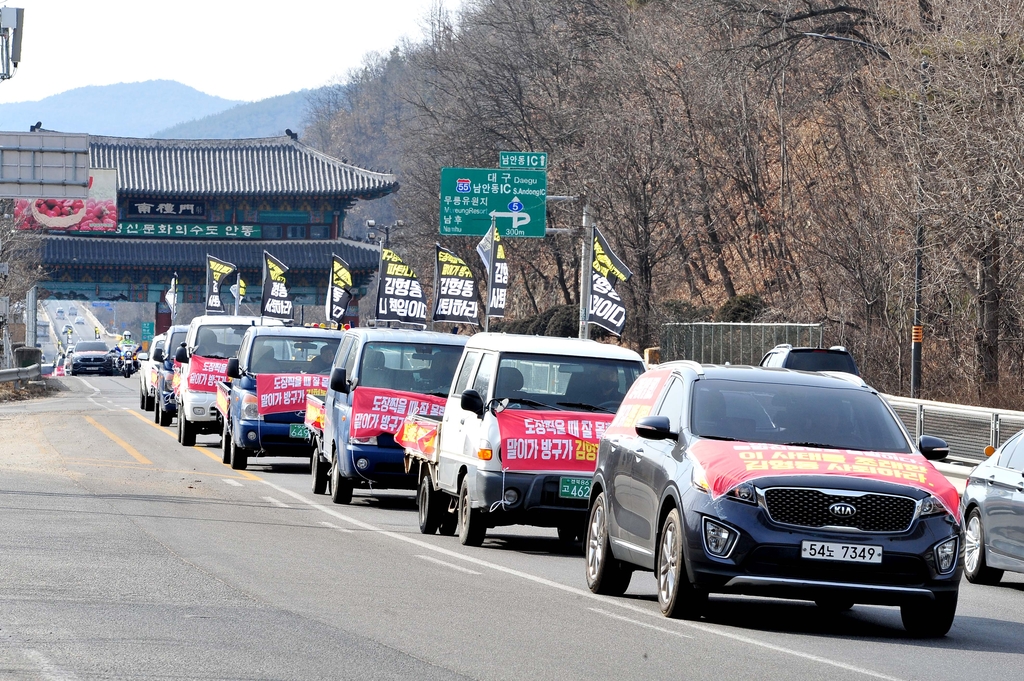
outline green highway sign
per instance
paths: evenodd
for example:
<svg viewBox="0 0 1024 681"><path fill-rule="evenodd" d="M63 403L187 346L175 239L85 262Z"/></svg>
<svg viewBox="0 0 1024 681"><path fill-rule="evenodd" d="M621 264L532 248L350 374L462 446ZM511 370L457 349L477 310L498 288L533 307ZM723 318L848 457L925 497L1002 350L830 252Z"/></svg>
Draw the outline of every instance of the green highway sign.
<svg viewBox="0 0 1024 681"><path fill-rule="evenodd" d="M513 168L518 169L526 169L547 170L547 152L525 152L501 151L499 154L499 167L503 169Z"/></svg>
<svg viewBox="0 0 1024 681"><path fill-rule="evenodd" d="M141 322L141 341L152 341L154 337L155 331L155 322Z"/></svg>
<svg viewBox="0 0 1024 681"><path fill-rule="evenodd" d="M547 177L545 170L526 170L471 168L442 168L440 184L440 234L448 236L482 236L487 233L494 217L500 235L504 237L541 237L545 236L546 220Z"/></svg>

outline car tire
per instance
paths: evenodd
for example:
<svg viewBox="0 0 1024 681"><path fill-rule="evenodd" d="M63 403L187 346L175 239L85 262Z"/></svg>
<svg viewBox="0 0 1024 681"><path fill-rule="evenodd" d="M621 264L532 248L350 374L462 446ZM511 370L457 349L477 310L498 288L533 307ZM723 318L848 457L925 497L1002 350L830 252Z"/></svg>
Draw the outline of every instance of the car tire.
<svg viewBox="0 0 1024 681"><path fill-rule="evenodd" d="M229 445L230 449L229 462L231 468L235 470L245 470L248 462L248 450L242 448L237 446L232 438L229 438Z"/></svg>
<svg viewBox="0 0 1024 681"><path fill-rule="evenodd" d="M327 490L329 478L329 468L326 463L320 460L318 448L315 448L311 460L311 485L313 493L319 495L325 494Z"/></svg>
<svg viewBox="0 0 1024 681"><path fill-rule="evenodd" d="M1004 570L988 567L985 552L984 529L979 508L973 508L969 514L965 525L964 538L964 574L968 581L975 584L994 585L1000 582L1004 572Z"/></svg>
<svg viewBox="0 0 1024 681"><path fill-rule="evenodd" d="M173 416L170 412L165 411L162 407L162 401L160 407L157 411L159 412L159 425L163 427L169 427L171 423Z"/></svg>
<svg viewBox="0 0 1024 681"><path fill-rule="evenodd" d="M222 464L230 464L231 460L231 450L232 434L230 430L229 421L225 417L224 422L224 427L222 433Z"/></svg>
<svg viewBox="0 0 1024 681"><path fill-rule="evenodd" d="M482 510L472 508L469 496L469 489L468 476L464 476L460 488L458 507L458 529L460 544L468 546L480 546L484 541L487 529L484 520Z"/></svg>
<svg viewBox="0 0 1024 681"><path fill-rule="evenodd" d="M155 411L155 403L156 399L155 396L150 396L147 394L146 400L146 404L145 411Z"/></svg>
<svg viewBox="0 0 1024 681"><path fill-rule="evenodd" d="M140 383L139 393L140 399L140 409L147 412L147 399L143 390Z"/></svg>
<svg viewBox="0 0 1024 681"><path fill-rule="evenodd" d="M958 598L958 592L950 593L936 593L934 601L922 601L901 605L901 618L905 629L911 636L921 638L936 638L946 636L954 620Z"/></svg>
<svg viewBox="0 0 1024 681"><path fill-rule="evenodd" d="M667 617L689 619L699 618L707 599L707 593L695 587L688 579L683 550L684 537L682 520L678 508L673 508L666 517L659 536L655 575L658 582L658 600L661 611Z"/></svg>
<svg viewBox="0 0 1024 681"><path fill-rule="evenodd" d="M596 498L590 513L585 548L587 583L589 589L595 594L611 596L621 596L628 588L633 570L615 558L611 551L608 533L608 512L606 495L602 492Z"/></svg>
<svg viewBox="0 0 1024 681"><path fill-rule="evenodd" d="M341 476L340 469L338 465L338 458L339 454L335 451L335 460L330 470L330 476L331 498L334 504L351 504L353 492L353 484L348 479Z"/></svg>
<svg viewBox="0 0 1024 681"><path fill-rule="evenodd" d="M154 424L161 425L162 399L158 401L159 400L154 399L153 416Z"/></svg>
<svg viewBox="0 0 1024 681"><path fill-rule="evenodd" d="M439 534L443 536L454 536L458 528L458 514L450 510L446 507L455 499L446 493L440 495L441 504L444 504L441 519L438 530Z"/></svg>
<svg viewBox="0 0 1024 681"><path fill-rule="evenodd" d="M188 447L196 446L196 428L189 422L187 418L183 417L179 413L180 435L180 441L183 446Z"/></svg>
<svg viewBox="0 0 1024 681"><path fill-rule="evenodd" d="M418 523L421 534L432 535L437 533L441 523L440 511L447 511L443 506L442 493L434 490L432 479L429 471L425 470L421 476L417 492L417 503Z"/></svg>

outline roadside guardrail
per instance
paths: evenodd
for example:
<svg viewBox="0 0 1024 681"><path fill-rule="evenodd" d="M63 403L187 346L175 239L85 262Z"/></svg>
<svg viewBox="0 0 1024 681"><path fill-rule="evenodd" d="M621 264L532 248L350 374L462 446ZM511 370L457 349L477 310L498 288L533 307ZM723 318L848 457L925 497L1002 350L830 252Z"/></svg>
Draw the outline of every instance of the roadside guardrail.
<svg viewBox="0 0 1024 681"><path fill-rule="evenodd" d="M33 380L41 378L41 365L37 363L27 367L17 368L12 369L0 370L0 383L19 381L24 381Z"/></svg>

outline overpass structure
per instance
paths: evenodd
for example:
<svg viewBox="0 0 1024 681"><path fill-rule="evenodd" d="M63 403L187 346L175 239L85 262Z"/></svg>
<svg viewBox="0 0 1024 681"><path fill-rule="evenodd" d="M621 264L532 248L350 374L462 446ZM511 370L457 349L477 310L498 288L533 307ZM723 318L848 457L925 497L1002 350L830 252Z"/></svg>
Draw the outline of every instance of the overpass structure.
<svg viewBox="0 0 1024 681"><path fill-rule="evenodd" d="M235 263L250 286L247 299L258 298L263 249L287 263L297 304L319 304L325 300L332 251L344 257L352 267L357 293L377 270L378 246L344 238L344 216L357 201L380 198L398 190L395 175L359 168L314 150L290 134L282 137L232 140L167 140L89 136L90 196L87 202L49 205L43 200L23 202L16 212L19 227L44 233L41 259L48 278L40 284L40 297L160 303L173 274L177 273L180 302L202 302L207 254ZM83 219L75 223L72 211L81 212Z"/></svg>

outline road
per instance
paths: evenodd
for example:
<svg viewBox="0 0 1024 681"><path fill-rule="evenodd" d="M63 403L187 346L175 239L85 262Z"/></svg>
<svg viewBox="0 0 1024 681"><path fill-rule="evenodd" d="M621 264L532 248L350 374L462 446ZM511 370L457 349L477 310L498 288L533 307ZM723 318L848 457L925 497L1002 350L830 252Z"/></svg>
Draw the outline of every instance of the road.
<svg viewBox="0 0 1024 681"><path fill-rule="evenodd" d="M220 463L219 438L201 436L197 447L181 448L172 429L156 427L150 414L139 411L136 378L64 378L68 390L52 398L0 406L0 576L0 679L198 678L203 679L417 678L428 679L616 678L759 679L946 679L1007 677L1024 664L1024 578L1011 574L996 588L963 584L958 616L949 636L934 641L907 638L895 608L858 606L845 615L827 616L809 603L712 596L708 615L699 622L666 621L658 612L652 576L636 575L626 599L597 598L586 589L583 558L559 544L553 531L524 528L493 529L482 548L462 547L455 538L419 535L412 493L361 494L347 507L310 493L307 462L295 459L256 460L246 472L235 472Z"/></svg>

